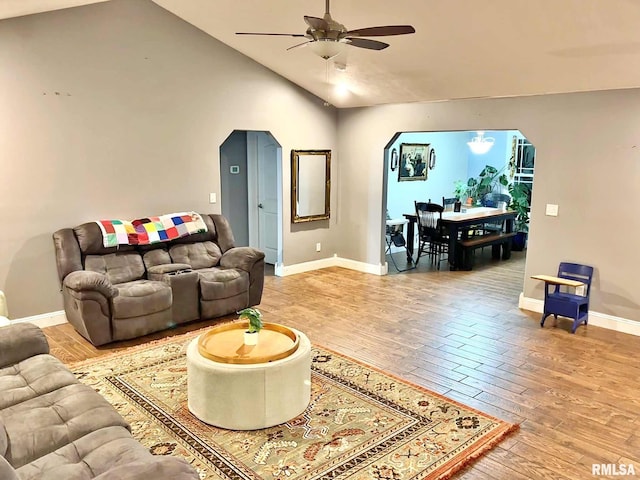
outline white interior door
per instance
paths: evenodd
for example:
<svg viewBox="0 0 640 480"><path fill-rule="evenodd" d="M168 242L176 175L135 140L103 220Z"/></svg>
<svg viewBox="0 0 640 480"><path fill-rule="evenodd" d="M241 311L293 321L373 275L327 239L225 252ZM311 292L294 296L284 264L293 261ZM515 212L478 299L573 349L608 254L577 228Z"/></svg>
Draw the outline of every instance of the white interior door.
<svg viewBox="0 0 640 480"><path fill-rule="evenodd" d="M278 145L269 134L262 132L247 132L248 151L248 163L253 166L248 169L254 172L254 175L249 175L249 233L250 245L260 249L265 253L265 263L276 265L278 258L278 180Z"/></svg>
<svg viewBox="0 0 640 480"><path fill-rule="evenodd" d="M278 236L277 232L278 220L277 175L277 146L270 136L263 133L258 136L258 208L259 248L265 252L265 262L275 264L277 260L278 244Z"/></svg>

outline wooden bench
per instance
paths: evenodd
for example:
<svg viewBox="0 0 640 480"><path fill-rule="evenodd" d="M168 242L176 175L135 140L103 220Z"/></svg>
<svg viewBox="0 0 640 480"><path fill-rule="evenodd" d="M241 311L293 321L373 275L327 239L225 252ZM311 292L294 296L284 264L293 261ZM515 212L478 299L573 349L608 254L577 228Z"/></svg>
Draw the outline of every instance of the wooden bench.
<svg viewBox="0 0 640 480"><path fill-rule="evenodd" d="M467 239L458 241L462 255L461 263L463 270L471 270L473 266L473 262L474 252L477 248L481 248L487 246L492 246L492 255L494 259L500 259L500 250L502 245L502 259L505 260L509 259L511 254L511 238L517 234L513 232L507 233L502 232L477 236Z"/></svg>

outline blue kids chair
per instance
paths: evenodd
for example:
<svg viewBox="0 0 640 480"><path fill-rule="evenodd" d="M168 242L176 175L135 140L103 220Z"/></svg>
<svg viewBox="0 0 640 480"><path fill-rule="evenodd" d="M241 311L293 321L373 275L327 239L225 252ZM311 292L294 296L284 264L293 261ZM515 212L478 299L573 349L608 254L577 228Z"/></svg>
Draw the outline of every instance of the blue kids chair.
<svg viewBox="0 0 640 480"><path fill-rule="evenodd" d="M583 323L586 325L588 320L589 299L591 282L593 274L593 267L572 263L561 262L559 266L557 277L584 283L584 295L564 291L568 288L551 282L545 282L545 286L544 309L541 321L541 327L544 326L546 317L553 314L556 321L558 315L574 319L573 322L571 333L575 333L578 326Z"/></svg>

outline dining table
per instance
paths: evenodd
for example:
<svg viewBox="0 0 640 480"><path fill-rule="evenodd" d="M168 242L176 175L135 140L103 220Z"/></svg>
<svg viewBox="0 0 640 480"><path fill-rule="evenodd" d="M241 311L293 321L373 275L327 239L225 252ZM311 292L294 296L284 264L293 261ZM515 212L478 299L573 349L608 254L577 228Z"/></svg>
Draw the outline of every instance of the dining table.
<svg viewBox="0 0 640 480"><path fill-rule="evenodd" d="M481 227L484 223L491 223L504 222L504 233L512 233L514 222L517 212L508 209L489 207L466 207L461 212L447 211L442 213L441 225L448 232L449 244L448 262L451 270L457 270L462 268L462 248L459 242L468 239L470 230ZM408 220L407 229L407 255L413 257L415 233L415 226L419 217L414 213L406 213L402 215ZM510 258L511 250L511 243L507 242L504 246L502 257L505 260Z"/></svg>

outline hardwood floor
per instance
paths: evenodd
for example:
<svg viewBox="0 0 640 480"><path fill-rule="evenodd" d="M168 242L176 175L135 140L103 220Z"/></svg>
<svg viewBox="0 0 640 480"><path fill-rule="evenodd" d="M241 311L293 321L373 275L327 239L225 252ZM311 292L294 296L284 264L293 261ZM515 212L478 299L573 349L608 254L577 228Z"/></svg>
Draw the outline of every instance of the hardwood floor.
<svg viewBox="0 0 640 480"><path fill-rule="evenodd" d="M454 477L460 479L581 479L592 478L592 464L631 464L640 475L640 367L637 354L640 338L591 326L579 327L575 335L569 333L571 322L564 318L555 328L552 318L541 330L538 314L519 310L517 305L523 282L524 254L516 251L510 261L491 261L489 248L472 272L450 272L444 263L438 272L425 261L415 271L378 277L336 267L282 278L267 276L261 309L267 320L287 324L306 332L312 342L337 350L507 421L520 423L520 430ZM105 354L132 345L202 327L216 322L198 322L178 329L97 349L84 340L68 324L45 329L54 354L67 362Z"/></svg>

